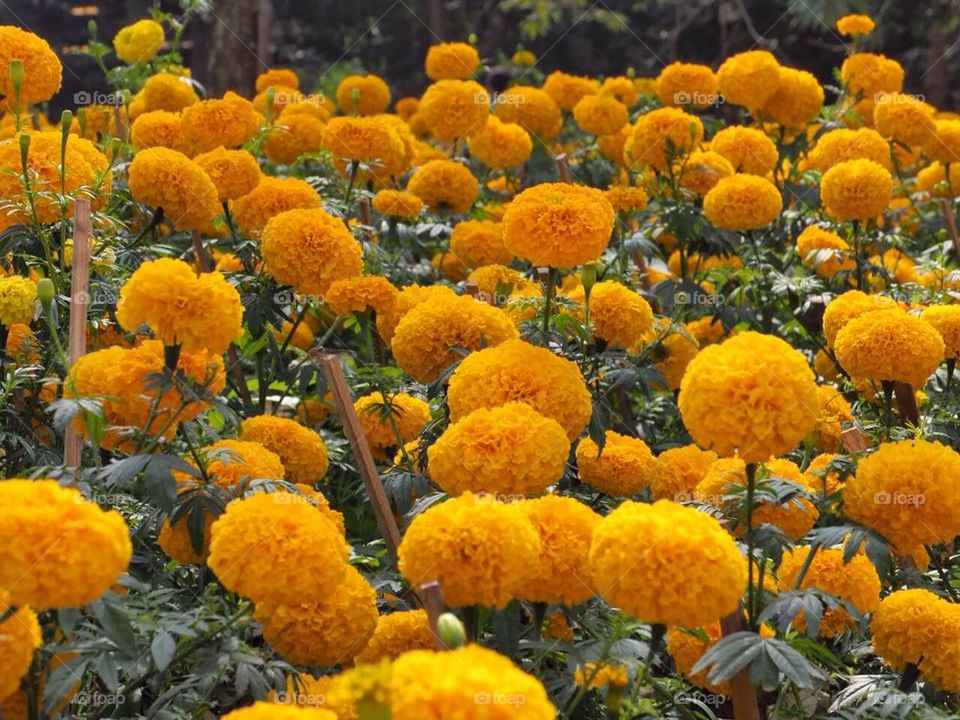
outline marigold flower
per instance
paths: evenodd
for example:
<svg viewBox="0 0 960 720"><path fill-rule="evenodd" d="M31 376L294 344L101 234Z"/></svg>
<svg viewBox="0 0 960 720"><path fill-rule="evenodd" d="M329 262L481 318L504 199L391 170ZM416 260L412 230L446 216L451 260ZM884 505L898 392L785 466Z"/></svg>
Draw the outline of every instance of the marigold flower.
<svg viewBox="0 0 960 720"><path fill-rule="evenodd" d="M625 76L606 76L601 85L600 94L616 98L620 102L628 108L632 107L637 101L640 95L639 89L633 78Z"/></svg>
<svg viewBox="0 0 960 720"><path fill-rule="evenodd" d="M548 265L554 267L570 267L598 258L609 241L615 217L613 208L600 191L594 188L564 183L544 183L525 190L513 200L504 215L504 244L509 252L536 265Z"/></svg>
<svg viewBox="0 0 960 720"><path fill-rule="evenodd" d="M197 450L197 455L204 464L205 476L218 486L225 488L232 488L244 481L250 481L256 479L270 479L279 480L284 478L285 470L279 456L264 445L249 438L243 440L221 439L212 444ZM174 476L180 484L195 484L194 476L174 470Z"/></svg>
<svg viewBox="0 0 960 720"><path fill-rule="evenodd" d="M585 685L592 689L607 687L624 688L628 683L629 674L627 666L604 663L598 664L589 660L582 666L578 666L574 671L574 683L581 687Z"/></svg>
<svg viewBox="0 0 960 720"><path fill-rule="evenodd" d="M328 466L327 448L319 434L291 419L269 415L260 415L243 420L241 440L258 443L278 455L284 469L286 478L291 482L312 484L324 475Z"/></svg>
<svg viewBox="0 0 960 720"><path fill-rule="evenodd" d="M796 242L797 251L803 263L814 268L818 276L831 279L837 272L855 269L855 262L852 256L852 251L848 243L835 233L815 225L808 225L798 236Z"/></svg>
<svg viewBox="0 0 960 720"><path fill-rule="evenodd" d="M357 654L355 659L357 663L373 663L385 659L392 660L409 651L434 649L435 639L425 611L421 609L411 610L393 612L379 617L373 635L361 652Z"/></svg>
<svg viewBox="0 0 960 720"><path fill-rule="evenodd" d="M399 292L385 277L377 275L351 277L334 281L329 287L324 297L324 302L328 308L339 315L351 312L362 312L370 308L378 315L388 312L393 307Z"/></svg>
<svg viewBox="0 0 960 720"><path fill-rule="evenodd" d="M641 439L623 435L611 430L606 430L604 446L600 449L590 437L582 438L576 448L576 457L579 477L581 481L603 492L617 496L632 496L657 481L664 470L645 442Z"/></svg>
<svg viewBox="0 0 960 720"><path fill-rule="evenodd" d="M574 440L588 423L592 410L589 392L575 363L544 348L532 345L521 340L507 340L499 345L472 353L463 359L450 378L447 397L451 421L456 421L478 408L499 406L511 401L525 402L542 415L555 419L566 431L569 439Z"/></svg>
<svg viewBox="0 0 960 720"><path fill-rule="evenodd" d="M533 148L533 143L529 133L521 125L502 121L497 115L490 115L482 128L470 135L466 140L471 156L476 158L490 168L499 169L514 167L521 165L529 158Z"/></svg>
<svg viewBox="0 0 960 720"><path fill-rule="evenodd" d="M9 590L8 603L17 606L26 605L46 609L83 606L103 594L126 569L132 550L128 529L123 517L115 510L103 511L95 504L85 500L77 489L60 487L55 480L10 479L0 482L0 587ZM0 659L7 655L0 651Z"/></svg>
<svg viewBox="0 0 960 720"><path fill-rule="evenodd" d="M753 332L744 332L702 350L689 364L680 387L678 402L683 422L699 446L716 451L721 456L732 456L737 453L747 462L759 462L792 449L814 427L819 406L815 380L804 356L780 338Z"/></svg>
<svg viewBox="0 0 960 720"><path fill-rule="evenodd" d="M223 202L236 199L249 193L260 183L261 173L257 160L246 150L226 150L222 146L208 152L196 156L194 160L207 174L217 189L219 200Z"/></svg>
<svg viewBox="0 0 960 720"><path fill-rule="evenodd" d="M181 151L184 147L181 135L181 114L162 110L141 113L131 124L130 137L131 143L141 150L153 147L164 147Z"/></svg>
<svg viewBox="0 0 960 720"><path fill-rule="evenodd" d="M0 623L0 701L4 700L19 690L21 680L29 671L35 650L42 644L42 633L36 614L28 607L12 607L11 598L6 591L0 590L0 617L4 618ZM1 705L0 710L6 716Z"/></svg>
<svg viewBox="0 0 960 720"><path fill-rule="evenodd" d="M705 196L703 209L705 217L715 226L723 229L744 231L764 227L775 221L782 210L782 197L776 186L768 180L758 175L738 174L720 179L717 183Z"/></svg>
<svg viewBox="0 0 960 720"><path fill-rule="evenodd" d="M225 512L212 524L210 550L207 563L227 589L250 598L259 606L290 605L296 607L303 603L315 603L341 594L341 585L348 572L348 546L332 520L317 511L312 505L301 502L299 496L287 492L257 493L228 503Z"/></svg>
<svg viewBox="0 0 960 720"><path fill-rule="evenodd" d="M840 72L842 81L853 96L872 99L881 93L900 93L905 73L899 63L880 54L859 52L850 55L843 61Z"/></svg>
<svg viewBox="0 0 960 720"><path fill-rule="evenodd" d="M809 157L810 165L825 172L835 165L848 160L861 159L871 160L888 170L892 168L889 145L877 131L870 128L862 128L855 130L844 128L837 128L826 133L819 138Z"/></svg>
<svg viewBox="0 0 960 720"><path fill-rule="evenodd" d="M778 91L781 67L774 56L770 52L763 50L752 50L729 56L720 66L717 72L717 81L719 90L727 103L744 106L752 112L759 110Z"/></svg>
<svg viewBox="0 0 960 720"><path fill-rule="evenodd" d="M373 208L382 215L407 219L415 219L420 213L423 207L423 201L412 192L388 189L382 189L376 193L372 200Z"/></svg>
<svg viewBox="0 0 960 720"><path fill-rule="evenodd" d="M588 95L596 94L600 88L599 82L593 78L569 74L562 71L556 70L547 75L543 84L543 89L557 104L562 109L572 111L581 100Z"/></svg>
<svg viewBox="0 0 960 720"><path fill-rule="evenodd" d="M643 209L647 205L649 198L643 188L624 185L611 185L604 191L604 195L617 212L621 212L628 213Z"/></svg>
<svg viewBox="0 0 960 720"><path fill-rule="evenodd" d="M342 174L348 176L354 172L354 162L365 166L359 177L368 177L381 184L389 181L391 177L399 176L407 167L406 151L402 139L395 129L378 117L338 117L330 119L323 131L323 145L330 151L335 165Z"/></svg>
<svg viewBox="0 0 960 720"><path fill-rule="evenodd" d="M627 124L628 118L627 108L615 98L597 94L591 94L583 97L573 108L574 119L583 131L597 135L606 135L616 133Z"/></svg>
<svg viewBox="0 0 960 720"><path fill-rule="evenodd" d="M265 92L269 87L287 87L295 89L299 88L299 79L295 71L289 68L284 68L271 68L258 74L255 83L255 89L257 93Z"/></svg>
<svg viewBox="0 0 960 720"><path fill-rule="evenodd" d="M700 119L677 108L666 107L649 111L639 117L633 126L632 134L627 141L624 151L625 160L629 166L644 167L648 166L658 170L663 170L678 157L688 154L700 144L703 138L703 128Z"/></svg>
<svg viewBox="0 0 960 720"><path fill-rule="evenodd" d="M936 129L935 110L932 106L912 96L894 92L876 96L873 114L874 126L879 133L888 138L909 145L924 146L931 142Z"/></svg>
<svg viewBox="0 0 960 720"><path fill-rule="evenodd" d="M710 149L729 160L736 172L764 176L773 172L778 160L778 151L776 146L765 133L755 128L740 126L729 126L715 133L710 143Z"/></svg>
<svg viewBox="0 0 960 720"><path fill-rule="evenodd" d="M47 41L35 34L14 26L0 26L0 74L0 92L4 105L11 105L15 96L13 82L9 69L12 60L19 60L23 69L23 79L20 86L19 102L23 106L48 100L60 89L62 72L61 63Z"/></svg>
<svg viewBox="0 0 960 720"><path fill-rule="evenodd" d="M503 227L502 223L486 220L464 220L453 226L450 239L450 249L466 266L474 268L494 264L507 265L514 257L504 248L503 237Z"/></svg>
<svg viewBox="0 0 960 720"><path fill-rule="evenodd" d="M208 228L219 211L219 198L217 189L202 168L180 152L163 147L152 147L137 153L129 167L129 188L134 199L154 207L162 207L165 216L179 229L187 230Z"/></svg>
<svg viewBox="0 0 960 720"><path fill-rule="evenodd" d="M626 144L631 136L633 131L633 126L629 123L616 133L609 135L598 136L596 139L596 145L602 155L617 167L625 165L625 150Z"/></svg>
<svg viewBox="0 0 960 720"><path fill-rule="evenodd" d="M468 275L468 281L476 283L479 291L478 297L499 306L509 297L513 293L525 293L540 294L539 286L525 277L518 271L503 265L486 265L477 268Z"/></svg>
<svg viewBox="0 0 960 720"><path fill-rule="evenodd" d="M683 628L672 626L667 628L666 637L666 650L672 656L677 671L691 683L697 686L722 695L730 695L732 691L729 681L717 684L709 682L707 678L708 673L704 670L694 674L691 670L710 647L722 638L720 622L712 622L703 625L700 629L707 638L706 640Z"/></svg>
<svg viewBox="0 0 960 720"><path fill-rule="evenodd" d="M477 196L479 186L476 178L464 164L452 160L438 159L429 161L414 171L407 184L407 190L417 196L434 211L445 211L455 214L465 214L472 206Z"/></svg>
<svg viewBox="0 0 960 720"><path fill-rule="evenodd" d="M733 165L723 156L713 151L694 151L688 155L679 170L679 181L681 186L700 195L705 195L723 178L728 177L734 174Z"/></svg>
<svg viewBox="0 0 960 720"><path fill-rule="evenodd" d="M718 99L718 78L708 65L679 62L674 62L662 68L654 83L655 92L663 106L674 107L705 108L716 103Z"/></svg>
<svg viewBox="0 0 960 720"><path fill-rule="evenodd" d="M172 112L178 112L198 102L199 98L189 80L175 74L163 72L153 75L147 79L142 90L144 107L143 111L165 110Z"/></svg>
<svg viewBox="0 0 960 720"><path fill-rule="evenodd" d="M371 393L355 399L354 408L359 418L361 427L368 442L375 453L385 458L385 449L405 444L418 437L421 431L430 419L430 409L428 404L421 399L405 393L397 393L386 398L381 393Z"/></svg>
<svg viewBox="0 0 960 720"><path fill-rule="evenodd" d="M264 141L263 148L265 154L271 161L281 164L290 164L296 161L301 155L318 152L324 145L325 124L315 117L305 113L284 113L270 129Z"/></svg>
<svg viewBox="0 0 960 720"><path fill-rule="evenodd" d="M829 346L833 346L839 332L847 322L865 313L880 310L893 309L897 307L896 302L890 298L878 295L868 295L858 290L851 290L838 296L828 303L823 316L823 332Z"/></svg>
<svg viewBox="0 0 960 720"><path fill-rule="evenodd" d="M296 209L314 209L320 207L320 197L316 190L305 181L299 178L289 177L281 178L262 175L260 181L254 189L234 202L230 208L240 230L248 236L257 237L271 218L286 211Z"/></svg>
<svg viewBox="0 0 960 720"><path fill-rule="evenodd" d="M696 626L713 621L737 609L747 578L746 562L732 538L713 517L667 500L659 500L651 505L626 500L601 521L594 531L589 555L594 587L610 603L647 622ZM666 584L658 580L669 569L672 581Z"/></svg>
<svg viewBox="0 0 960 720"><path fill-rule="evenodd" d="M419 102L418 111L435 138L444 141L451 141L468 136L483 129L489 115L489 100L485 87L474 81L446 79L439 80L428 87Z"/></svg>
<svg viewBox="0 0 960 720"><path fill-rule="evenodd" d="M818 415L817 424L813 432L812 438L816 447L826 452L836 452L840 443L840 435L844 424L852 422L853 418L850 405L837 388L831 385L820 385L817 390L821 401L821 409Z"/></svg>
<svg viewBox="0 0 960 720"><path fill-rule="evenodd" d="M854 37L867 34L873 30L875 26L874 21L869 16L861 14L848 14L838 19L836 23L837 30L842 34Z"/></svg>
<svg viewBox="0 0 960 720"><path fill-rule="evenodd" d="M562 117L560 107L550 95L542 89L530 86L514 85L494 97L494 112L504 123L513 123L519 125L531 134L546 139L554 138L562 128Z"/></svg>
<svg viewBox="0 0 960 720"><path fill-rule="evenodd" d="M150 18L144 18L120 29L114 37L113 42L117 57L128 64L147 61L153 58L162 47L164 40L164 30L161 24Z"/></svg>
<svg viewBox="0 0 960 720"><path fill-rule="evenodd" d="M428 449L428 468L431 478L449 494L456 497L466 491L518 496L539 493L562 476L571 444L563 428L554 419L542 416L524 402L509 402L491 409L479 408L452 424Z"/></svg>
<svg viewBox="0 0 960 720"><path fill-rule="evenodd" d="M820 112L824 99L824 91L815 76L807 71L781 66L777 89L765 102L759 110L760 117L770 120L789 129L801 129Z"/></svg>
<svg viewBox="0 0 960 720"><path fill-rule="evenodd" d="M954 164L960 162L960 120L954 119L936 119L933 134L927 141L923 149L925 154L931 159L943 163Z"/></svg>
<svg viewBox="0 0 960 720"><path fill-rule="evenodd" d="M668 449L657 456L661 470L651 475L650 480L651 492L654 499L668 499L678 503L693 499L695 488L713 462L717 460L717 454L709 450L703 450L693 444Z"/></svg>
<svg viewBox="0 0 960 720"><path fill-rule="evenodd" d="M605 341L627 348L633 347L653 326L653 312L648 302L636 292L617 282L611 281L597 282L592 288L589 300L590 320L594 334Z"/></svg>
<svg viewBox="0 0 960 720"><path fill-rule="evenodd" d="M388 86L380 76L370 74L366 75L353 75L345 77L338 85L335 94L338 105L346 115L374 115L384 112L390 101L390 91Z"/></svg>
<svg viewBox="0 0 960 720"><path fill-rule="evenodd" d="M945 359L956 359L960 354L960 305L930 305L923 310L921 318L933 326L943 339L945 347Z"/></svg>
<svg viewBox="0 0 960 720"><path fill-rule="evenodd" d="M453 298L457 296L449 287L442 285L423 286L419 285L411 285L401 288L389 307L381 307L376 318L377 329L385 343L389 346L392 342L394 332L401 319L417 305L430 299Z"/></svg>
<svg viewBox="0 0 960 720"><path fill-rule="evenodd" d="M16 324L28 325L34 318L37 308L37 291L35 282L19 275L0 276L0 325L5 326L9 329Z"/></svg>
<svg viewBox="0 0 960 720"><path fill-rule="evenodd" d="M460 79L471 77L480 64L479 54L473 46L462 42L453 42L449 43L439 43L429 47L425 59L425 73L431 80Z"/></svg>

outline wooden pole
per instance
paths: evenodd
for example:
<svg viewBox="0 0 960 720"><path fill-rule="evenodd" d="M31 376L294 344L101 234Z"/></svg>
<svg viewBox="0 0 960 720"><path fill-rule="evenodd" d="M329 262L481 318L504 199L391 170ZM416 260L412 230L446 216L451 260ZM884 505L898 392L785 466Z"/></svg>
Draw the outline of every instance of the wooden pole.
<svg viewBox="0 0 960 720"><path fill-rule="evenodd" d="M192 245L197 267L202 272L211 272L214 268L213 259L203 245L202 238L199 231L194 230L192 233Z"/></svg>
<svg viewBox="0 0 960 720"><path fill-rule="evenodd" d="M759 709L755 687L750 681L747 668L744 668L730 680L733 709L733 720L759 720ZM722 633L724 637L746 629L744 621L742 609L738 607L734 612L720 619Z"/></svg>
<svg viewBox="0 0 960 720"><path fill-rule="evenodd" d="M430 628L434 637L435 646L438 650L447 649L440 636L438 628L438 619L443 610L443 606L442 593L439 581L434 580L423 584L419 587L419 594L423 607L426 612Z"/></svg>
<svg viewBox="0 0 960 720"><path fill-rule="evenodd" d="M353 400L338 357L322 348L313 348L309 354L312 362L322 369L335 402L344 431L352 447L359 471L373 509L379 530L384 539L392 563L396 565L398 548L401 536L370 449L353 405Z"/></svg>
<svg viewBox="0 0 960 720"><path fill-rule="evenodd" d="M917 405L915 392L913 386L907 383L895 381L893 385L898 412L904 421L915 426L919 424L919 409Z"/></svg>
<svg viewBox="0 0 960 720"><path fill-rule="evenodd" d="M855 454L865 452L867 448L866 440L859 428L851 427L844 430L840 433L840 438L847 451Z"/></svg>
<svg viewBox="0 0 960 720"><path fill-rule="evenodd" d="M571 169L569 163L569 159L566 153L562 153L556 156L556 160L560 181L564 183L571 183L573 182Z"/></svg>
<svg viewBox="0 0 960 720"><path fill-rule="evenodd" d="M74 227L72 257L72 272L71 276L68 349L70 364L74 363L85 353L89 280L91 220L91 210L89 200L82 198L74 202ZM67 425L64 436L64 465L79 469L82 453L82 438L72 425Z"/></svg>

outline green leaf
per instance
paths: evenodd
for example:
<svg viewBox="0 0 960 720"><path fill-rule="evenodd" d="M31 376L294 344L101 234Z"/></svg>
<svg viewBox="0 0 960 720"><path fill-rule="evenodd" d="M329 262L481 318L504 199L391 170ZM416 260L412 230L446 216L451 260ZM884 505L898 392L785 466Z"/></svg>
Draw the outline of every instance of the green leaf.
<svg viewBox="0 0 960 720"><path fill-rule="evenodd" d="M160 631L152 640L150 649L152 658L157 670L162 672L169 666L174 656L176 648L176 643L172 635L164 631Z"/></svg>
<svg viewBox="0 0 960 720"><path fill-rule="evenodd" d="M112 641L127 657L134 659L139 657L135 634L129 618L123 608L106 599L91 605L91 610L101 625L108 639Z"/></svg>

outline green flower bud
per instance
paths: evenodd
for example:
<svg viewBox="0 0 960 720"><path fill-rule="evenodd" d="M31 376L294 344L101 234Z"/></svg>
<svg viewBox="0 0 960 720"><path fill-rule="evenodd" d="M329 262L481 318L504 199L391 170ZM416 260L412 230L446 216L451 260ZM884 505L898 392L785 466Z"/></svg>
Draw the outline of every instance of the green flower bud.
<svg viewBox="0 0 960 720"><path fill-rule="evenodd" d="M461 621L452 613L447 612L440 615L437 622L437 631L441 640L446 647L453 649L463 646L466 640L466 635L464 627Z"/></svg>
<svg viewBox="0 0 960 720"><path fill-rule="evenodd" d="M51 279L47 278L41 278L36 284L37 297L38 297L45 309L52 301L55 294L55 288Z"/></svg>

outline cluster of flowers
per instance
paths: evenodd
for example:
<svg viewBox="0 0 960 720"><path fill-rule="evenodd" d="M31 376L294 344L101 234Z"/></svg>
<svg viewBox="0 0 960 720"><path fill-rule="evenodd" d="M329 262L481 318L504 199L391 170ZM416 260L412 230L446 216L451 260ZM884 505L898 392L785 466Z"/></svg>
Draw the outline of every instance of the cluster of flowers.
<svg viewBox="0 0 960 720"><path fill-rule="evenodd" d="M55 452L79 435L93 464L169 456L171 506L150 512L99 508L72 486L78 467L55 476L4 439L4 462L17 477L0 483L0 718L37 691L37 648L71 647L47 610L83 607L134 574L129 525L149 528L137 541L201 578L211 570L221 593L250 610L263 648L298 668L266 698L217 709L233 720L381 717L550 718L570 715L592 691L626 713L662 672L726 696L733 687L699 662L723 636L721 620L734 618L761 642L805 632L825 643L845 633L872 637L877 656L893 671L960 693L960 613L952 584L949 548L960 531L959 429L931 405L950 406L951 379L960 349L960 278L950 264L960 245L953 214L960 169L960 118L903 92L903 68L883 55L853 49L842 62L839 95L829 104L816 77L757 49L734 55L718 67L671 63L655 78L578 76L553 71L539 85L514 83L494 97L480 81L481 57L465 42L430 47L423 96L396 99L377 75L347 76L330 96L303 93L296 72L278 67L256 77L256 96L207 98L165 48L165 26L149 18L123 29L114 40L115 55L143 76L119 107L85 106L52 126L37 107L60 89L61 63L43 39L16 27L0 27L0 232L25 239L0 260L0 347L19 421L4 429ZM368 507L336 509L324 491L359 487L357 471L343 466L331 396L302 371L320 343L346 348L355 403L339 409L345 429L353 417L384 477L422 480L395 509L402 528L393 584L374 579ZM489 650L476 607L529 609L525 630L564 644L563 682L545 682L543 665ZM571 648L593 646L583 612L596 612L611 626L614 609L653 629L643 667L616 656L612 639L600 653L580 655ZM93 280L116 287L116 297L87 305L69 297L75 212L83 200L93 210ZM445 604L470 621L471 643L438 651L438 630L410 598L436 580ZM71 359L63 352L66 317L86 310L87 351ZM878 539L912 586L901 590L868 549ZM848 16L837 29L862 43L874 25L868 17ZM558 155L560 180L534 175L536 161ZM511 65L532 78L529 58L520 51ZM826 544L818 530L844 529Z"/></svg>

